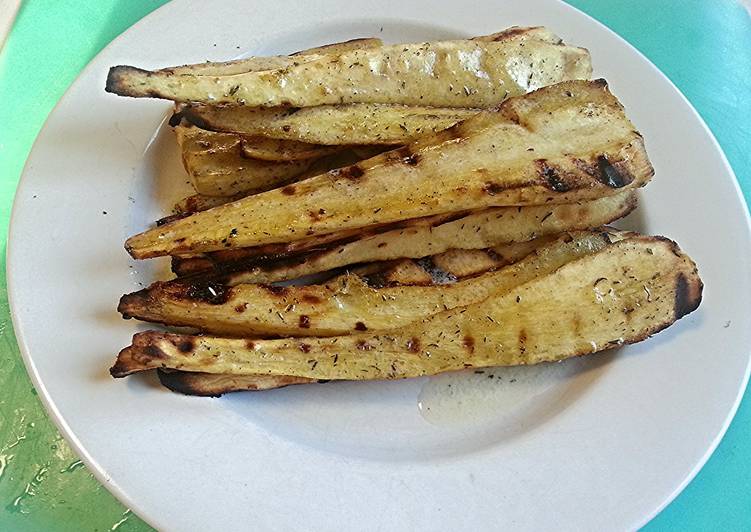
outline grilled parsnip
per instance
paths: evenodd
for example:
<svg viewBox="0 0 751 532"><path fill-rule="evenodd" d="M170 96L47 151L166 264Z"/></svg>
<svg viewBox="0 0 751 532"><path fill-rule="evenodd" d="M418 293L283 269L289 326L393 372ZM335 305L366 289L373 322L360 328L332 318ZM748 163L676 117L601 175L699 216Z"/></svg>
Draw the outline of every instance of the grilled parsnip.
<svg viewBox="0 0 751 532"><path fill-rule="evenodd" d="M543 244L529 256L509 266L450 284L430 284L426 286L390 286L374 287L358 275L344 274L322 285L280 287L265 285L242 284L231 288L216 284L200 282L157 283L146 289L122 297L118 309L125 316L169 325L194 327L206 332L246 337L263 336L330 336L350 334L360 330L380 331L398 328L436 313L481 301L488 297L508 290L541 275L549 274L564 264L581 256L596 252L620 237L602 232L584 232L564 235L553 243ZM433 283L432 275L457 280L452 271L438 270L434 264L428 267L426 282ZM370 276L377 286L386 280L386 275Z"/></svg>
<svg viewBox="0 0 751 532"><path fill-rule="evenodd" d="M164 98L181 102L198 101L212 104L231 103L252 106L294 106L301 107L349 103L378 103L456 107L491 107L512 96L565 80L590 78L591 68L589 53L584 49L527 37L520 33L518 38L512 37L495 41L463 40L394 45L346 51L336 55L324 55L311 61L305 60L279 69L214 76L184 73L176 74L168 70L148 71L128 66L112 67L107 78L106 90L123 96Z"/></svg>
<svg viewBox="0 0 751 532"><path fill-rule="evenodd" d="M158 71L161 72L176 75L186 74L212 76L225 76L251 72L282 69L303 62L319 59L326 55L337 55L346 51L381 47L383 44L381 40L376 38L361 38L308 49L288 56L280 56L262 57L258 56L223 62L207 62L167 68Z"/></svg>
<svg viewBox="0 0 751 532"><path fill-rule="evenodd" d="M230 196L243 193L256 193L272 189L287 183L307 170L312 165L312 160L270 161L248 157L243 147L243 139L236 135L206 131L190 126L177 126L175 130L181 150L183 164L190 177L195 190L200 194L211 196Z"/></svg>
<svg viewBox="0 0 751 532"><path fill-rule="evenodd" d="M129 238L125 246L135 258L147 258L161 255L242 247L295 240L303 237L441 213L480 209L493 206L568 203L615 194L620 190L641 187L654 175L640 136L603 80L565 82L504 102L497 110L480 113L445 131L418 140L406 146L292 185L224 205Z"/></svg>
<svg viewBox="0 0 751 532"><path fill-rule="evenodd" d="M116 378L147 369L166 368L219 374L296 376L317 379L354 380L407 378L473 367L532 364L586 354L645 339L697 308L701 300L702 284L693 262L670 240L651 237L632 237L613 244L598 252L567 263L555 271L480 302L439 313L405 327L382 333L367 333L336 337L269 340L230 339L150 332L135 334L132 345L121 351L111 372Z"/></svg>
<svg viewBox="0 0 751 532"><path fill-rule="evenodd" d="M343 105L330 105L302 108L264 108L233 105L212 105L193 103L181 107L180 113L185 119L206 129L316 144L323 145L404 145L418 136L438 132L476 114L479 110L471 109L364 103Z"/></svg>
<svg viewBox="0 0 751 532"><path fill-rule="evenodd" d="M300 277L349 265L402 258L417 258L438 254L453 248L480 249L516 242L523 242L540 236L551 235L565 231L584 230L607 224L629 213L637 205L634 192L627 191L617 195L579 204L494 208L443 222L429 220L412 225L379 233L316 250L283 258L285 254L271 255L272 260L258 260L259 256L244 258L253 248L247 248L237 256L218 252L199 258L178 261L180 273L216 272L221 283L231 286L242 283L267 283ZM301 245L297 250L301 251L306 247ZM259 248L268 250L274 246Z"/></svg>

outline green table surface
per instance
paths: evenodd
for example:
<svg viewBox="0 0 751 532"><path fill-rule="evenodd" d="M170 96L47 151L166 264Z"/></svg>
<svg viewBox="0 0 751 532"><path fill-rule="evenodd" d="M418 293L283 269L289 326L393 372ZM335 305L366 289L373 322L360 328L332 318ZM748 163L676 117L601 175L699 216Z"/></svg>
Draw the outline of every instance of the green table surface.
<svg viewBox="0 0 751 532"><path fill-rule="evenodd" d="M678 86L703 116L723 147L737 175L747 199L751 196L751 24L748 8L734 0L576 0L571 3L615 30L652 60ZM4 249L0 288L0 530L101 530L142 531L150 528L116 500L92 476L55 429L39 401L22 363L10 320L5 283ZM2 247L6 244L8 222L15 188L33 141L56 102L88 62L117 35L165 1L161 0L68 0L26 0L0 57L0 223ZM751 401L747 397L718 449L687 489L646 527L650 530L738 530L751 528Z"/></svg>

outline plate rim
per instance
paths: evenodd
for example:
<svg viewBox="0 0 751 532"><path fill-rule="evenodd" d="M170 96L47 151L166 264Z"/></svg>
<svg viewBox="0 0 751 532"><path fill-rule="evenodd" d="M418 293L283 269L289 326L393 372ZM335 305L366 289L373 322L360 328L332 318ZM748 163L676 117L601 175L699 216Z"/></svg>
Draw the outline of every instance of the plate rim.
<svg viewBox="0 0 751 532"><path fill-rule="evenodd" d="M119 501L150 526L159 529L166 525L157 516L140 512L139 503L124 490L109 476L104 468L88 451L63 416L42 380L29 348L26 335L16 305L17 289L11 265L19 237L13 237L17 219L22 208L18 200L28 182L25 178L35 153L39 148L39 139L61 106L67 101L72 91L93 66L99 57L128 37L137 27L148 24L181 2L167 2L145 15L114 38L105 46L81 69L47 116L34 141L24 164L14 195L8 230L6 253L6 273L9 308L15 336L26 370L51 421L96 479ZM737 176L717 138L692 103L666 74L638 49L623 37L608 26L577 7L560 0L549 0L584 17L589 23L600 27L625 46L653 70L685 104L710 140L712 146L720 156L725 169L733 179L732 185L736 196L745 210L745 232L751 242L751 213ZM734 418L747 389L751 373L751 348L747 348L745 371L733 403L725 418L721 427L700 459L669 495L638 523L638 528L642 528L673 502L704 466L718 447Z"/></svg>

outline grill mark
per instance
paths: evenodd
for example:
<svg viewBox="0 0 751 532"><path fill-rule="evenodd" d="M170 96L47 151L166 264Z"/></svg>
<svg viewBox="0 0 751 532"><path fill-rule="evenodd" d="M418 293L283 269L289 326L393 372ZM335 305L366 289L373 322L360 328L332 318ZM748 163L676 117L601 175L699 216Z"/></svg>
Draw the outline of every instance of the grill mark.
<svg viewBox="0 0 751 532"><path fill-rule="evenodd" d="M352 180L356 180L363 176L365 172L359 165L355 164L348 167L343 168L333 171L335 176Z"/></svg>
<svg viewBox="0 0 751 532"><path fill-rule="evenodd" d="M437 266L431 256L427 256L416 261L416 264L421 267L424 271L430 275L431 281L435 284L449 284L457 281L459 279L453 273L448 272Z"/></svg>
<svg viewBox="0 0 751 532"><path fill-rule="evenodd" d="M181 341L177 344L178 350L183 353L188 353L194 351L195 345L192 339L185 339Z"/></svg>
<svg viewBox="0 0 751 532"><path fill-rule="evenodd" d="M633 181L634 177L630 174L622 172L608 160L607 156L603 154L597 157L598 171L599 169L598 179L606 185L612 188L621 188L629 184Z"/></svg>
<svg viewBox="0 0 751 532"><path fill-rule="evenodd" d="M289 288L282 286L278 286L266 284L259 284L260 287L266 290L272 294L272 295L281 297L287 294Z"/></svg>
<svg viewBox="0 0 751 532"><path fill-rule="evenodd" d="M545 179L547 184L550 189L556 192L565 192L570 190L570 186L564 181L556 169L549 165L547 160L543 159L539 159L535 161L538 170L538 174Z"/></svg>
<svg viewBox="0 0 751 532"><path fill-rule="evenodd" d="M523 354L526 352L527 334L525 329L521 329L519 332L518 340L519 348L520 353Z"/></svg>

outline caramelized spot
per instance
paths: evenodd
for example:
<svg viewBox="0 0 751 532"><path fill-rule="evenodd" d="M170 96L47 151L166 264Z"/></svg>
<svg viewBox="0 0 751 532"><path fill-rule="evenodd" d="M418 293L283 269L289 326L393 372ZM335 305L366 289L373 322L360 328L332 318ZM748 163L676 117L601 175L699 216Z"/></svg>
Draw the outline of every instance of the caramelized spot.
<svg viewBox="0 0 751 532"><path fill-rule="evenodd" d="M321 298L317 296L309 294L305 294L301 297L302 301L313 305L318 304L322 302Z"/></svg>
<svg viewBox="0 0 751 532"><path fill-rule="evenodd" d="M189 285L184 295L189 299L201 301L216 305L226 303L229 298L230 292L230 288L218 283L209 281L207 282L195 282Z"/></svg>
<svg viewBox="0 0 751 532"><path fill-rule="evenodd" d="M366 341L362 340L356 342L356 348L359 350L369 350L372 348Z"/></svg>
<svg viewBox="0 0 751 532"><path fill-rule="evenodd" d="M465 336L463 340L463 344L464 346L470 354L474 352L475 348L475 341L473 337L469 336Z"/></svg>
<svg viewBox="0 0 751 532"><path fill-rule="evenodd" d="M518 339L519 345L519 350L521 354L525 354L526 350L527 334L525 330L526 329L521 329L519 333Z"/></svg>
<svg viewBox="0 0 751 532"><path fill-rule="evenodd" d="M309 316L305 315L301 315L299 318L299 327L302 328L310 328L310 320Z"/></svg>
<svg viewBox="0 0 751 532"><path fill-rule="evenodd" d="M153 358L166 358L165 354L162 350L157 347L153 345L150 345L145 348L145 352L148 357Z"/></svg>
<svg viewBox="0 0 751 532"><path fill-rule="evenodd" d="M303 353L307 353L310 352L311 348L311 347L309 344L305 343L301 343L299 344L299 348Z"/></svg>
<svg viewBox="0 0 751 532"><path fill-rule="evenodd" d="M247 308L247 303L243 303L235 306L234 309L237 313L243 313Z"/></svg>
<svg viewBox="0 0 751 532"><path fill-rule="evenodd" d="M419 352L421 347L419 339L415 337L413 337L407 342L406 347L408 351L415 353Z"/></svg>
<svg viewBox="0 0 751 532"><path fill-rule="evenodd" d="M285 195L294 195L296 192L296 187L292 185L287 185L281 189L281 193Z"/></svg>
<svg viewBox="0 0 751 532"><path fill-rule="evenodd" d="M355 330L362 331L366 331L367 329L367 327L363 322L359 321L355 323Z"/></svg>
<svg viewBox="0 0 751 532"><path fill-rule="evenodd" d="M255 348L255 344L254 342L250 340L246 340L245 343L246 348L250 350L254 350Z"/></svg>
<svg viewBox="0 0 751 532"><path fill-rule="evenodd" d="M502 192L505 190L504 186L498 183L486 182L482 189L487 195L493 196Z"/></svg>
<svg viewBox="0 0 751 532"><path fill-rule="evenodd" d="M563 180L557 170L549 165L545 158L534 161L537 166L539 175L545 179L550 189L557 192L567 192L570 188Z"/></svg>
<svg viewBox="0 0 751 532"><path fill-rule="evenodd" d="M633 176L621 173L614 165L613 166L605 155L600 155L597 159L599 174L599 180L611 188L621 188L627 185L633 181Z"/></svg>
<svg viewBox="0 0 751 532"><path fill-rule="evenodd" d="M259 286L265 289L275 296L284 296L288 291L287 287L264 284L260 284Z"/></svg>
<svg viewBox="0 0 751 532"><path fill-rule="evenodd" d="M355 164L335 171L336 175L347 179L356 180L363 176L365 172L359 165Z"/></svg>
<svg viewBox="0 0 751 532"><path fill-rule="evenodd" d="M194 351L194 343L192 339L186 338L178 343L177 346L178 350L183 353L188 353Z"/></svg>

